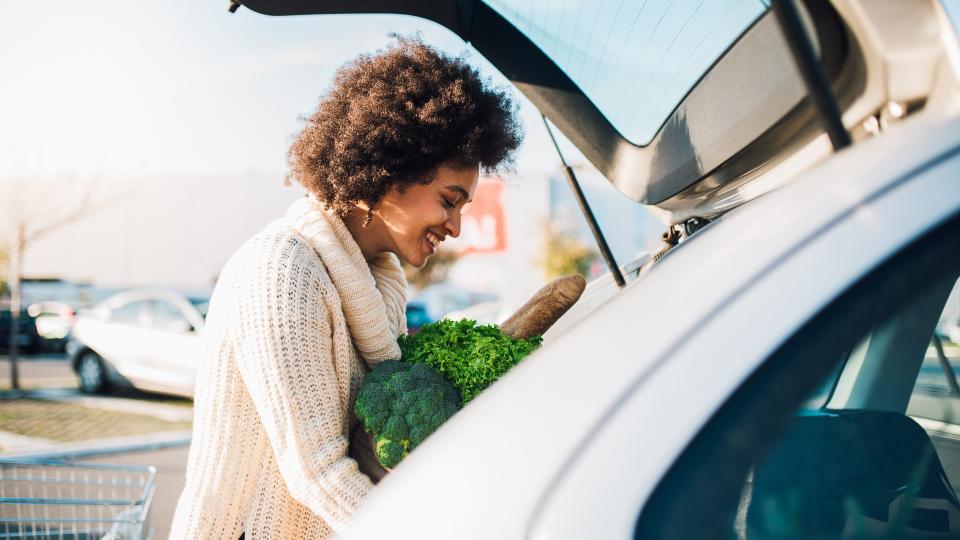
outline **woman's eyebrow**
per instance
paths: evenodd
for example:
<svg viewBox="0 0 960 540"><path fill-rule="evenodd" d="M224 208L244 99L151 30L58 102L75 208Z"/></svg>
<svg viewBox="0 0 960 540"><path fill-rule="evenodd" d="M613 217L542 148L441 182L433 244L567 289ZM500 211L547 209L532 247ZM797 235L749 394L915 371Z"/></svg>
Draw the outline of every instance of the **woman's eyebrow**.
<svg viewBox="0 0 960 540"><path fill-rule="evenodd" d="M446 189L457 192L468 204L473 200L469 198L469 194L466 190L461 187L457 185L447 185Z"/></svg>

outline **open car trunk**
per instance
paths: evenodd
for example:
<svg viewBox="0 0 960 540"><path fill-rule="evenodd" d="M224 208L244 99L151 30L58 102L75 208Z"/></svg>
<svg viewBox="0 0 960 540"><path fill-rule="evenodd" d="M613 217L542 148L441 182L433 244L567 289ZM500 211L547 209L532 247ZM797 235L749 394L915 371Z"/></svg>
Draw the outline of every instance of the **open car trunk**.
<svg viewBox="0 0 960 540"><path fill-rule="evenodd" d="M772 12L762 2L729 2L706 3L668 2L663 6L622 7L601 5L587 9L573 5L556 15L544 9L521 10L511 1L439 1L241 0L243 6L268 15L355 13L394 13L418 16L445 26L474 47L523 92L623 195L640 203L657 206L680 217L711 198L709 194L785 152L785 146L801 146L821 132L800 78ZM843 105L851 102L863 87L862 73L848 67L856 62L856 51L836 11L824 2L811 2L807 12L823 64ZM698 215L715 214L731 206L728 201L714 207L698 208Z"/></svg>
<svg viewBox="0 0 960 540"><path fill-rule="evenodd" d="M655 212L682 243L703 224L792 180L799 172L832 155L822 106L818 109L797 66L797 41L787 39L784 26L768 0L739 0L588 3L584 1L564 2L562 6L519 3L515 0L232 0L231 11L244 7L268 15L391 13L422 17L450 29L499 69L620 193ZM811 49L810 61L825 79L820 94L836 104L836 124L854 142L877 135L906 116L929 108L939 115L956 104L957 75L948 58L957 56L956 45L940 39L946 15L936 0L879 3L866 0L797 0L797 26ZM641 273L642 260L614 261L570 170L571 183L613 276L610 282L620 286Z"/></svg>

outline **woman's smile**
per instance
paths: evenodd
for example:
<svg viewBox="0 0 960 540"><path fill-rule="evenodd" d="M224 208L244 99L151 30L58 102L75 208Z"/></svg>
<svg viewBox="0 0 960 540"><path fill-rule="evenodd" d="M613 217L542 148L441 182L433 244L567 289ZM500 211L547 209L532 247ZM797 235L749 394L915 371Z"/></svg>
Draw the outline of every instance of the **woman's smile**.
<svg viewBox="0 0 960 540"><path fill-rule="evenodd" d="M471 201L479 182L479 171L477 166L456 166L442 165L434 172L432 180L425 184L415 184L402 190L392 188L373 208L373 222L368 226L361 225L365 211L358 212L346 223L368 261L378 253L385 251L393 252L410 265L420 267L432 256L447 237L457 238L460 233L461 216L464 206Z"/></svg>
<svg viewBox="0 0 960 540"><path fill-rule="evenodd" d="M444 239L444 238L429 230L424 237L425 240L429 248L429 252L428 255L431 255L435 253L437 248Z"/></svg>

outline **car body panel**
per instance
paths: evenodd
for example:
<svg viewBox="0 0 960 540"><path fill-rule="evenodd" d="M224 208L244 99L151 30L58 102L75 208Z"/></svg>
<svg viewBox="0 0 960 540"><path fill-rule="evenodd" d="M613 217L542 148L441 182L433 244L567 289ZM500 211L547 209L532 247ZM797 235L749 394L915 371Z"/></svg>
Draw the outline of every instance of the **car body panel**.
<svg viewBox="0 0 960 540"><path fill-rule="evenodd" d="M884 255L923 231L922 219L935 220L960 207L957 160L950 161L952 176L935 175L935 186L911 181L924 164L944 160L960 146L960 121L936 121L920 118L896 131L848 149L787 186L729 214L691 238L684 249L674 250L644 277L570 327L489 388L427 440L383 481L356 517L354 538L401 530L418 530L425 537L517 537L525 535L539 500L595 427L636 390L635 400L645 400L647 413L632 420L650 422L649 430L675 427L674 441L658 436L658 454L644 455L643 468L650 483L636 488L653 489L656 479L700 425L756 364L811 312L831 299ZM714 346L742 352L735 365L720 365L703 375L709 389L694 402L671 399L675 382L691 378L688 348L705 355ZM717 335L709 323L742 295L767 311L764 335L745 344L742 334ZM947 194L929 206L929 215L879 221L879 216L897 217L897 208L875 215L869 207L889 191L905 192L914 189L922 200L945 190ZM789 259L804 257L812 287L793 305L783 291L768 289L774 270ZM846 219L871 233L857 250L837 251L843 247L827 243L827 255L815 249L821 237ZM782 302L791 307L787 316L771 320L768 314ZM632 387L652 372L657 375L636 388ZM816 264L830 254L832 265ZM904 195L904 202L916 203L916 198ZM682 352L687 360L673 361ZM793 271L790 279L803 278Z"/></svg>
<svg viewBox="0 0 960 540"><path fill-rule="evenodd" d="M121 372L139 388L156 391L169 392L192 397L196 378L197 365L202 353L202 338L195 333L182 334L146 328L143 333L143 341L138 344L146 349L144 361Z"/></svg>
<svg viewBox="0 0 960 540"><path fill-rule="evenodd" d="M720 406L788 337L872 268L934 226L960 212L960 188L955 181L960 170L960 146L950 157L852 209L738 292L702 322L651 373L636 383L637 390L599 427L590 434L590 444L581 446L582 452L563 468L562 476L553 486L532 529L534 538L582 538L586 530L599 537L631 537L640 508L678 454ZM587 513L573 511L584 502L584 493L595 493L602 489L607 503ZM913 386L912 379L903 378L907 397ZM924 208L924 212L906 213L903 208ZM619 467L604 466L617 459ZM942 196L931 202L932 193Z"/></svg>
<svg viewBox="0 0 960 540"><path fill-rule="evenodd" d="M36 318L30 314L26 308L22 308L17 319L17 347L20 352L34 352L40 349L43 341L38 331ZM0 308L0 350L5 351L9 351L10 341L10 332L12 324L12 317L13 313L10 309L9 305L2 305Z"/></svg>

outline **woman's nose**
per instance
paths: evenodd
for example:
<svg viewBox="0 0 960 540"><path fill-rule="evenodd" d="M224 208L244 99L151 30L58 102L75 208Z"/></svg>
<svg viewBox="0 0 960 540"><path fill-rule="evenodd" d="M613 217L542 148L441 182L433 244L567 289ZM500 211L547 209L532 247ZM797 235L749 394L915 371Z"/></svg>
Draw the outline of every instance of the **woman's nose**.
<svg viewBox="0 0 960 540"><path fill-rule="evenodd" d="M459 210L455 210L452 216L448 218L444 225L447 232L448 236L455 238L459 237L460 231L461 219L461 215Z"/></svg>

